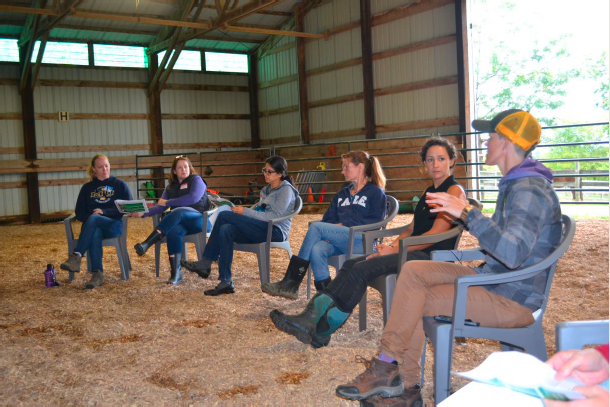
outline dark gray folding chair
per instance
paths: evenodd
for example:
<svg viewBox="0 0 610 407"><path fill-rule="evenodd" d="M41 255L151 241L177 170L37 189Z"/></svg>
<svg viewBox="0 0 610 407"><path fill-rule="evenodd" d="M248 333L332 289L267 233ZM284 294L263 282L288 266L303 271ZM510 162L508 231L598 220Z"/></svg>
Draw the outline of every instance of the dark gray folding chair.
<svg viewBox="0 0 610 407"><path fill-rule="evenodd" d="M187 243L191 243L195 245L195 250L197 255L197 259L201 260L203 252L205 248L207 240L206 239L206 235L207 223L209 215L217 209L214 209L203 213L203 223L204 231L199 233L185 235L183 238L183 244L182 259L187 260L188 252L187 247ZM167 244L167 237L164 236L159 242L155 243L155 263L156 277L159 278L160 260L160 254L161 244ZM153 215L153 227L156 228L160 221L160 215Z"/></svg>
<svg viewBox="0 0 610 407"><path fill-rule="evenodd" d="M129 273L132 269L127 249L126 238L127 240L127 229L128 217L124 216L122 220L122 232L120 236L108 239L103 239L102 244L103 247L114 247L116 251L122 279L126 281L129 277ZM74 251L79 239L75 239L72 227L72 224L77 220L74 214L64 220L68 249L68 254L70 254ZM88 253L85 254L87 261L87 270L91 272L91 261ZM74 272L69 272L69 281L73 280L74 276Z"/></svg>
<svg viewBox="0 0 610 407"><path fill-rule="evenodd" d="M399 203L397 199L388 195L387 198L387 202L386 217L382 221L370 224L349 227L348 245L346 253L329 257L328 262L330 266L334 267L337 272L341 269L343 263L347 260L357 256L361 256L363 254L358 254L354 255L354 239L356 233L383 229L390 222L394 219L398 212ZM312 270L309 266L307 280L307 298L311 298L311 284Z"/></svg>
<svg viewBox="0 0 610 407"><path fill-rule="evenodd" d="M451 324L439 322L432 317L423 317L423 325L425 333L432 343L434 351L434 368L435 400L437 404L449 396L451 385L450 371L452 362L453 344L455 337L472 337L500 341L502 350L522 350L543 360L547 359L547 349L545 343L542 321L556 267L557 262L568 248L574 236L575 230L575 223L570 216L562 215L562 222L563 226L561 243L547 258L534 265L515 271L504 273L492 273L462 276L456 278L454 305ZM535 322L529 326L517 328L496 328L465 325L467 291L469 287L522 281L535 276L543 272L549 268L544 294L544 299L540 308L533 313ZM432 259L436 261L453 261L457 259L461 261L474 261L484 259L484 254L479 248L461 251L434 251ZM422 370L421 375L423 385L423 372L425 364L425 343L421 363Z"/></svg>
<svg viewBox="0 0 610 407"><path fill-rule="evenodd" d="M281 242L271 242L273 226L278 223L291 218L298 214L301 210L303 204L301 196L297 196L294 206L294 211L285 216L278 218L269 220L268 223L266 241L261 243L235 243L234 248L235 251L241 251L255 253L257 256L261 284L270 281L270 248L281 248L287 251L289 258L293 256L288 239Z"/></svg>
<svg viewBox="0 0 610 407"><path fill-rule="evenodd" d="M578 350L588 345L592 345L605 344L609 342L609 333L610 325L609 320L595 320L593 321L578 321L560 322L556 324L555 331L556 351L571 350Z"/></svg>

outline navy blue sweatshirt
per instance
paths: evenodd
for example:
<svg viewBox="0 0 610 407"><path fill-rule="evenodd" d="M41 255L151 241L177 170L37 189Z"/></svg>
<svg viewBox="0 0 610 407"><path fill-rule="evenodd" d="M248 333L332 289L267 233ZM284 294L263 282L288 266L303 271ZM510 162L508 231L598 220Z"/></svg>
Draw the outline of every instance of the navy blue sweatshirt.
<svg viewBox="0 0 610 407"><path fill-rule="evenodd" d="M321 220L326 223L341 224L347 227L369 224L381 221L385 218L386 212L386 196L384 190L374 184L369 182L357 193L353 196L350 194L354 184L342 189L335 194L329 207Z"/></svg>
<svg viewBox="0 0 610 407"><path fill-rule="evenodd" d="M121 219L122 215L118 210L114 202L118 199L127 200L133 200L132 195L126 183L120 179L112 176L102 182L96 178L82 186L77 199L75 211L76 218L81 222L85 222L92 213L94 209L99 208L103 211L103 215L115 219Z"/></svg>

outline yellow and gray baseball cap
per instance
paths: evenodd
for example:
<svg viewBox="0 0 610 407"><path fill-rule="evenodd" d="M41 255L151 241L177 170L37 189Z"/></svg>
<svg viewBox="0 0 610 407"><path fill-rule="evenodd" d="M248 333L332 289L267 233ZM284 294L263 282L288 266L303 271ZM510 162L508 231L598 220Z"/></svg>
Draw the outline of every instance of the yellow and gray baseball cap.
<svg viewBox="0 0 610 407"><path fill-rule="evenodd" d="M510 109L497 114L492 120L473 120L472 127L478 131L492 133L497 133L507 138L514 144L526 151L529 150L540 142L541 131L541 127L536 118L528 112L517 109Z"/></svg>

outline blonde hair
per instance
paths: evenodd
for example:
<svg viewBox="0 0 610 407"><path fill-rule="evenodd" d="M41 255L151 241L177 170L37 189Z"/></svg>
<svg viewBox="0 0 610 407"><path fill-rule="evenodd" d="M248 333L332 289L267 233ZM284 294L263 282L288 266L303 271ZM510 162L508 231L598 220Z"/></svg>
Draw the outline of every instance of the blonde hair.
<svg viewBox="0 0 610 407"><path fill-rule="evenodd" d="M86 171L91 181L92 180L95 178L94 170L93 170L96 160L100 158L106 158L108 161L108 157L103 154L96 154L92 159Z"/></svg>
<svg viewBox="0 0 610 407"><path fill-rule="evenodd" d="M170 172L169 177L169 182L172 183L178 183L179 181L174 171L175 171L178 161L182 160L187 162L187 163L189 167L189 175L196 174L196 172L190 160L187 156L183 155L180 155L175 157L172 163Z"/></svg>
<svg viewBox="0 0 610 407"><path fill-rule="evenodd" d="M363 163L365 170L365 176L374 184L383 189L385 189L386 183L386 179L379 160L375 157L371 156L365 151L351 151L342 155L342 159L348 159L356 165Z"/></svg>

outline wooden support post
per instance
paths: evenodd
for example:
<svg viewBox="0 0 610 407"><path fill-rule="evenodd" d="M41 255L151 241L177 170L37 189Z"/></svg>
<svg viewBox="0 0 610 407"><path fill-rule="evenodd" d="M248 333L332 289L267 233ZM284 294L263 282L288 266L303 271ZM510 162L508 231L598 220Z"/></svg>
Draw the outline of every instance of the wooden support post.
<svg viewBox="0 0 610 407"><path fill-rule="evenodd" d="M160 92L157 88L148 93L149 103L149 120L151 147L151 154L163 154L162 118L160 98ZM153 183L156 189L154 194L157 198L161 197L163 190L158 188L164 188L165 184L163 179L164 175L164 171L162 167L153 169L153 177L160 179L155 179ZM149 58L149 78L153 78L158 68L158 59L156 54L151 54Z"/></svg>
<svg viewBox="0 0 610 407"><path fill-rule="evenodd" d="M256 52L249 54L249 90L250 112L251 136L251 148L260 148L261 145L260 140L259 113L258 100L258 84L257 80L258 76L258 61Z"/></svg>
<svg viewBox="0 0 610 407"><path fill-rule="evenodd" d="M372 42L371 15L370 0L360 0L361 28L362 60L363 83L364 97L364 115L365 121L366 139L375 139L376 135L375 128L376 128L375 119L375 103L373 75Z"/></svg>
<svg viewBox="0 0 610 407"><path fill-rule="evenodd" d="M468 27L466 11L466 0L455 0L456 38L457 58L458 80L459 115L460 119L459 132L470 132L470 95L469 80L468 57Z"/></svg>
<svg viewBox="0 0 610 407"><path fill-rule="evenodd" d="M308 109L307 84L307 79L305 57L305 43L304 38L298 37L297 38L298 81L299 97L300 123L301 131L301 140L303 144L310 144L309 118ZM295 23L296 31L300 32L304 32L304 13L302 3L300 3L295 9Z"/></svg>
<svg viewBox="0 0 610 407"><path fill-rule="evenodd" d="M22 122L24 142L24 151L26 160L36 160L37 158L34 107L33 90L31 86L31 74L24 82L25 87L21 90L22 114ZM38 176L38 172L28 172L26 175L26 183L28 202L28 219L29 223L41 223L41 217ZM21 55L20 61L23 66L27 62L23 59L28 53L27 44L19 50Z"/></svg>

